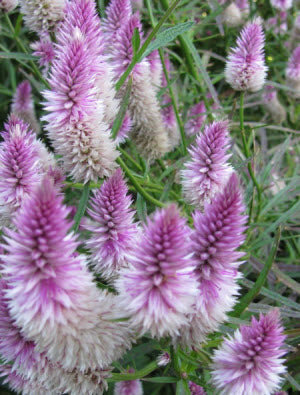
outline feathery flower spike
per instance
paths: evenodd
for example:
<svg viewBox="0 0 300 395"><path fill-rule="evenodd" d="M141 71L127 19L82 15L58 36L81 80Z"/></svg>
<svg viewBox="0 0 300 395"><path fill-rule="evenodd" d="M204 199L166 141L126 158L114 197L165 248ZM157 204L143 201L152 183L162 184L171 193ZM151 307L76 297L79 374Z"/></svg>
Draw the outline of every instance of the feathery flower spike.
<svg viewBox="0 0 300 395"><path fill-rule="evenodd" d="M11 112L28 124L32 130L38 134L40 130L40 126L36 118L34 109L34 105L31 93L31 86L29 81L25 80L17 86L16 91L13 97L11 108Z"/></svg>
<svg viewBox="0 0 300 395"><path fill-rule="evenodd" d="M0 11L5 12L10 12L16 8L19 2L18 0L1 0L0 3Z"/></svg>
<svg viewBox="0 0 300 395"><path fill-rule="evenodd" d="M12 115L5 126L5 130L2 134L3 140L0 145L0 212L2 219L10 219L11 215L17 211L25 199L30 196L34 188L40 181L40 177L38 164L39 158L36 150L35 141L35 135L27 129L29 128L23 121Z"/></svg>
<svg viewBox="0 0 300 395"><path fill-rule="evenodd" d="M286 70L286 76L289 80L297 82L300 82L300 45L298 45L293 52L288 62L288 64Z"/></svg>
<svg viewBox="0 0 300 395"><path fill-rule="evenodd" d="M202 134L197 135L195 143L189 150L192 159L185 164L185 168L181 171L183 191L186 199L189 203L194 205L199 208L202 208L205 202L210 202L215 195L223 189L233 170L227 162L231 154L225 154L229 147L228 126L228 121L218 121L206 126Z"/></svg>
<svg viewBox="0 0 300 395"><path fill-rule="evenodd" d="M24 20L26 25L30 30L35 32L39 34L45 32L53 30L55 28L59 21L63 20L64 14L65 0L20 0L21 11L24 16Z"/></svg>
<svg viewBox="0 0 300 395"><path fill-rule="evenodd" d="M159 104L156 97L156 92L152 83L149 64L146 58L144 59L135 66L131 76L132 82L128 108L132 122L132 126L131 137L134 141L141 155L150 162L161 157L170 150L170 145L168 133L164 126ZM140 14L136 13L130 17L128 21L116 32L115 41L111 54L112 63L114 67L116 78L119 78L124 72L133 58L132 39L135 27L139 30L142 41L143 40L139 15ZM126 85L125 83L119 91L121 96L125 94Z"/></svg>
<svg viewBox="0 0 300 395"><path fill-rule="evenodd" d="M121 381L116 383L114 389L114 395L143 395L143 389L142 384L140 380L131 380L129 381ZM134 373L134 369L129 369L128 373Z"/></svg>
<svg viewBox="0 0 300 395"><path fill-rule="evenodd" d="M278 99L277 94L277 92L275 88L269 85L267 85L264 90L263 97L264 106L266 110L267 110L271 117L274 122L279 123L283 122L286 118L286 111L285 109Z"/></svg>
<svg viewBox="0 0 300 395"><path fill-rule="evenodd" d="M264 315L261 314L258 320L252 316L251 326L243 325L235 332L233 336L229 336L215 352L213 359L212 370L212 381L221 394L240 395L268 395L279 389L282 379L281 374L285 373L286 368L283 364L285 359L281 358L286 352L282 347L285 337L279 318L279 311L275 309Z"/></svg>
<svg viewBox="0 0 300 395"><path fill-rule="evenodd" d="M52 90L43 93L46 99L45 108L49 113L44 118L48 123L47 128L50 138L57 153L62 156L64 170L71 175L75 181L81 181L85 183L91 180L97 181L99 177L109 176L117 166L115 160L118 155L115 144L111 139L109 134L108 125L104 120L105 109L98 97L97 80L97 74L94 69L95 57L91 54L88 41L77 26L69 35L57 35L59 44L56 50L56 58L53 64L49 82Z"/></svg>
<svg viewBox="0 0 300 395"><path fill-rule="evenodd" d="M87 268L85 257L75 253L78 243L73 234L68 232L72 224L66 218L71 210L62 204L63 196L58 193L51 180L45 178L41 184L23 204L20 210L13 220L16 231L6 229L4 239L8 243L2 246L8 253L2 256L2 270L8 281L7 297L10 314L27 338L34 341L39 352L45 352L48 359L53 363L58 363L66 370L76 369L83 373L105 368L110 363L121 356L124 350L130 346L130 333L125 322L116 322L121 315L118 297L99 290Z"/></svg>
<svg viewBox="0 0 300 395"><path fill-rule="evenodd" d="M114 44L118 30L123 26L127 24L132 14L131 0L111 0L109 4L106 9L106 17L103 22L102 27L106 37L106 45L110 48Z"/></svg>
<svg viewBox="0 0 300 395"><path fill-rule="evenodd" d="M187 116L188 120L185 125L185 130L186 134L190 137L199 133L203 124L205 121L206 117L205 112L206 114L206 108L203 100L192 107L189 111Z"/></svg>
<svg viewBox="0 0 300 395"><path fill-rule="evenodd" d="M186 220L181 217L176 206L172 204L167 208L155 211L152 221L148 220L141 238L129 260L130 267L120 272L120 276L116 282L124 308L131 317L131 324L142 333L150 331L152 336L161 337L168 335L174 336L183 324L187 322L186 314L190 312L194 299L196 288L195 280L192 274L193 270L193 261L191 257L190 231L186 224Z"/></svg>
<svg viewBox="0 0 300 395"><path fill-rule="evenodd" d="M285 10L285 11L291 8L292 6L293 0L270 0L272 6L275 8L280 11Z"/></svg>
<svg viewBox="0 0 300 395"><path fill-rule="evenodd" d="M99 190L95 192L94 196L91 200L91 208L87 210L91 217L95 222L91 225L85 227L92 232L91 238L85 243L92 252L91 259L95 267L95 271L101 274L104 278L109 279L115 276L121 268L127 266L127 256L132 253L132 249L137 240L137 227L133 223L134 211L129 208L132 202L131 197L127 194L128 190L120 169L117 169L113 175L103 183Z"/></svg>
<svg viewBox="0 0 300 395"><path fill-rule="evenodd" d="M161 87L163 75L163 69L158 50L155 50L150 53L147 57L148 62L149 62L151 77L152 83L156 91L157 91L162 88Z"/></svg>
<svg viewBox="0 0 300 395"><path fill-rule="evenodd" d="M189 387L191 394L192 395L206 395L206 393L204 389L200 386L196 384L195 383L190 381L189 383Z"/></svg>
<svg viewBox="0 0 300 395"><path fill-rule="evenodd" d="M235 303L239 287L236 281L239 277L238 268L242 262L238 260L245 254L235 250L243 244L245 237L244 233L247 217L243 213L245 209L243 202L243 197L238 182L237 175L233 173L223 191L216 196L210 205L206 203L204 213L196 211L193 216L195 229L191 236L195 263L196 267L194 273L197 279L198 291L196 298L195 310L190 316L191 321L187 327L182 328L180 342L184 345L199 345L205 338L208 333L218 329L219 324L226 320L226 313L231 310Z"/></svg>
<svg viewBox="0 0 300 395"><path fill-rule="evenodd" d="M30 45L30 47L34 50L33 55L39 57L39 66L44 69L43 70L43 75L46 77L48 73L50 65L51 65L55 57L55 53L54 49L53 44L51 41L50 35L47 33L45 33L40 35L40 40L35 42Z"/></svg>
<svg viewBox="0 0 300 395"><path fill-rule="evenodd" d="M237 40L237 48L232 48L226 62L225 73L226 80L235 90L242 91L249 91L254 92L260 90L263 86L265 81L267 69L264 60L264 42L265 38L260 19L256 19L252 22L247 24L243 29L240 36Z"/></svg>

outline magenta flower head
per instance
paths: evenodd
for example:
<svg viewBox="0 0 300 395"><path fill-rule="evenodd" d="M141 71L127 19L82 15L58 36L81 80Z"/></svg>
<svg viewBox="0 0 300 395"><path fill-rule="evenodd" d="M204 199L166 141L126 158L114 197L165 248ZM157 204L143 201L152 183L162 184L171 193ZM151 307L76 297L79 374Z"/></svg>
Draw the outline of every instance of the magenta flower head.
<svg viewBox="0 0 300 395"><path fill-rule="evenodd" d="M0 11L5 12L10 12L16 8L19 2L18 0L1 0L0 3Z"/></svg>
<svg viewBox="0 0 300 395"><path fill-rule="evenodd" d="M215 353L213 358L212 373L212 381L221 394L235 394L254 395L271 394L280 388L280 384L282 380L281 374L285 373L284 359L280 358L287 352L282 348L285 337L283 334L283 328L280 323L278 310L274 309L265 315L260 315L259 320L252 316L251 326L243 325L235 332L233 336L225 339L220 348Z"/></svg>
<svg viewBox="0 0 300 395"><path fill-rule="evenodd" d="M30 127L34 132L39 133L40 127L35 115L33 99L31 93L31 86L29 81L25 80L17 86L16 92L13 97L13 103L12 101L11 111L18 117L24 120L24 122L28 123Z"/></svg>
<svg viewBox="0 0 300 395"><path fill-rule="evenodd" d="M191 394L192 395L206 395L206 393L204 389L200 386L196 384L195 383L190 381L189 383L189 387Z"/></svg>
<svg viewBox="0 0 300 395"><path fill-rule="evenodd" d="M185 130L186 134L190 137L196 134L200 133L201 128L206 118L206 108L203 100L192 107L188 112L187 116L188 120L185 125Z"/></svg>
<svg viewBox="0 0 300 395"><path fill-rule="evenodd" d="M278 11L287 10L291 8L292 6L293 0L270 0L272 6L278 10L280 10Z"/></svg>
<svg viewBox="0 0 300 395"><path fill-rule="evenodd" d="M104 19L102 27L104 32L106 36L106 41L109 48L115 41L118 30L128 22L132 14L132 8L130 0L111 0L106 10L106 19Z"/></svg>
<svg viewBox="0 0 300 395"><path fill-rule="evenodd" d="M45 178L41 184L23 204L21 209L13 220L16 231L6 229L4 239L7 244L3 245L8 254L2 255L2 272L6 276L8 287L6 293L10 315L28 339L34 341L39 352L45 352L48 359L53 363L59 363L62 368L69 370L75 369L83 373L97 369L106 368L109 363L118 358L130 344L130 334L126 323L117 321L121 314L117 297L98 290L88 270L84 256L75 253L78 243L72 233L68 233L72 224L66 219L71 210L62 204L63 196L58 193L51 180Z"/></svg>
<svg viewBox="0 0 300 395"><path fill-rule="evenodd" d="M231 154L225 154L229 147L228 126L228 121L218 121L206 126L202 134L197 136L195 143L189 150L191 156L191 160L185 164L185 169L181 171L183 192L186 199L189 203L194 205L199 208L202 208L205 202L210 202L215 195L222 190L232 172L232 168L227 162Z"/></svg>
<svg viewBox="0 0 300 395"><path fill-rule="evenodd" d="M40 181L39 169L38 164L39 158L36 150L35 141L35 136L32 132L28 131L28 126L21 120L12 115L5 126L5 132L2 133L3 140L0 145L0 212L1 216L8 219L12 214L18 210L22 203L32 192L35 187Z"/></svg>
<svg viewBox="0 0 300 395"><path fill-rule="evenodd" d="M102 185L100 189L95 192L94 196L91 200L91 209L87 210L91 217L95 222L91 225L85 227L92 232L91 238L87 240L86 244L92 253L91 258L96 272L100 273L104 278L109 279L117 274L119 270L127 265L127 258L136 242L137 234L137 229L135 224L133 223L134 211L130 209L132 201L128 194L128 190L120 169L117 169L115 173L106 181Z"/></svg>
<svg viewBox="0 0 300 395"><path fill-rule="evenodd" d="M120 273L120 277L117 281L117 286L120 292L124 308L131 317L131 324L142 333L150 331L152 336L161 337L178 333L178 329L187 321L186 314L191 311L191 307L194 302L195 290L195 280L193 276L193 261L191 257L191 246L189 238L190 231L184 218L180 217L177 207L173 204L166 208L156 211L152 220L147 223L140 241L136 245L132 256L129 260L131 266Z"/></svg>
<svg viewBox="0 0 300 395"><path fill-rule="evenodd" d="M232 48L226 62L225 73L226 80L236 91L247 91L254 92L260 90L263 86L265 81L267 69L264 59L264 42L265 38L260 19L255 19L252 23L248 23L243 29L240 36L237 40L237 48Z"/></svg>
<svg viewBox="0 0 300 395"><path fill-rule="evenodd" d="M35 42L30 45L33 50L34 50L33 55L39 57L39 65L42 69L43 67L43 72L44 76L48 76L47 75L49 68L53 61L55 57L55 53L53 44L51 41L50 35L47 33L45 33L40 35L40 40Z"/></svg>
<svg viewBox="0 0 300 395"><path fill-rule="evenodd" d="M238 268L241 263L240 258L245 254L236 250L244 241L245 237L243 233L246 229L245 225L247 218L243 213L245 209L236 174L233 173L223 191L214 198L211 204L206 204L204 213L196 211L193 216L195 229L191 237L196 267L194 271L198 285L198 292L196 297L195 312L190 315L191 321L188 327L182 329L180 342L184 345L197 345L205 339L206 334L217 329L220 323L226 321L226 313L231 310L235 303L239 287L236 281L239 277Z"/></svg>
<svg viewBox="0 0 300 395"><path fill-rule="evenodd" d="M67 35L61 29L61 35L57 34L59 43L56 50L56 58L53 64L49 82L52 90L43 93L46 99L45 108L49 113L44 118L48 123L47 128L50 138L57 153L62 156L64 170L71 175L74 180L86 182L92 180L97 181L98 177L110 176L116 167L115 160L118 154L115 148L115 144L110 138L108 125L104 120L105 107L98 97L97 84L97 74L95 68L95 57L90 49L90 43L77 26Z"/></svg>

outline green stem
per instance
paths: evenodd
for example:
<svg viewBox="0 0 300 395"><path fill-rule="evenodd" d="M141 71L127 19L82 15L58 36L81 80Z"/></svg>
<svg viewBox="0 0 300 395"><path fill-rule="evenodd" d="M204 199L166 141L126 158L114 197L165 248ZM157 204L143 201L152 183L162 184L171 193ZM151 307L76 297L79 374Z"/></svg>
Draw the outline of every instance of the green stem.
<svg viewBox="0 0 300 395"><path fill-rule="evenodd" d="M138 170L142 172L143 170L143 169L140 164L133 159L125 150L120 147L118 147L118 149L126 159L128 159L136 168Z"/></svg>
<svg viewBox="0 0 300 395"><path fill-rule="evenodd" d="M244 128L244 92L242 92L240 96L240 107L239 111L240 119L240 128L245 156L246 156L246 160L250 158L251 154L247 143ZM248 169L250 176L257 191L258 201L258 207L257 211L256 220L257 222L260 212L261 208L262 198L261 188L255 176L252 166L252 162L250 161L247 166L248 166Z"/></svg>
<svg viewBox="0 0 300 395"><path fill-rule="evenodd" d="M156 199L145 191L141 186L130 170L119 156L116 161L121 167L135 188L137 192L139 192L145 199L153 204L158 207L165 207L165 204Z"/></svg>
<svg viewBox="0 0 300 395"><path fill-rule="evenodd" d="M72 231L77 232L79 227L80 222L82 218L83 217L87 206L89 195L90 189L90 185L88 184L84 185L84 186L80 201L78 206L77 211L74 217L74 224L71 229Z"/></svg>
<svg viewBox="0 0 300 395"><path fill-rule="evenodd" d="M112 373L112 377L106 380L109 382L125 381L141 379L151 373L158 368L157 362L153 361L150 363L142 369L133 373Z"/></svg>
<svg viewBox="0 0 300 395"><path fill-rule="evenodd" d="M267 276L271 268L276 256L280 240L281 234L281 229L280 226L276 234L274 243L272 249L268 258L264 266L253 287L242 297L232 313L228 314L234 317L239 317L241 314L249 305L254 299L257 294L259 293L265 282Z"/></svg>
<svg viewBox="0 0 300 395"><path fill-rule="evenodd" d="M174 0L162 18L157 24L151 32L137 53L134 57L126 70L120 78L116 84L116 90L118 91L124 83L129 75L132 71L134 67L139 61L149 45L152 40L156 35L162 26L169 17L173 11L177 6L181 0Z"/></svg>

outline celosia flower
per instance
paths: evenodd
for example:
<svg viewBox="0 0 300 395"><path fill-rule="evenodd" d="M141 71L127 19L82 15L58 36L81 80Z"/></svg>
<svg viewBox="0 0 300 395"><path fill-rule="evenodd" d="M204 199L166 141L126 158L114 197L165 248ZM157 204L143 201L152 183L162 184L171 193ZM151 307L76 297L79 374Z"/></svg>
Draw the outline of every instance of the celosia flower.
<svg viewBox="0 0 300 395"><path fill-rule="evenodd" d="M241 12L239 8L235 3L236 2L232 2L225 8L221 15L221 20L226 26L231 27L236 27L243 24L243 17Z"/></svg>
<svg viewBox="0 0 300 395"><path fill-rule="evenodd" d="M254 92L260 90L263 86L265 81L267 68L264 62L264 33L259 19L255 19L252 23L247 24L242 31L240 36L237 40L237 47L232 49L227 59L225 71L225 76L226 80L235 90L242 91L249 91Z"/></svg>
<svg viewBox="0 0 300 395"><path fill-rule="evenodd" d="M38 33L44 33L42 32L53 30L56 26L58 22L62 20L64 16L64 12L65 0L20 0L21 11L24 16L24 20L26 25L29 29Z"/></svg>
<svg viewBox="0 0 300 395"><path fill-rule="evenodd" d="M137 230L136 225L133 223L134 211L130 209L132 201L128 194L128 190L123 178L121 169L117 169L113 176L103 183L99 190L96 191L94 196L91 200L91 209L88 209L88 213L95 222L86 228L93 233L86 243L88 247L92 252L91 259L94 265L96 272L101 273L103 277L109 279L118 273L119 269L127 265L127 258L136 242Z"/></svg>
<svg viewBox="0 0 300 395"><path fill-rule="evenodd" d="M114 391L114 395L143 395L143 389L142 384L140 380L132 380L128 381L124 381L118 382L115 384ZM134 373L134 369L129 369L128 372L130 373Z"/></svg>
<svg viewBox="0 0 300 395"><path fill-rule="evenodd" d="M16 8L19 2L18 0L1 0L0 3L0 10L4 12L10 12L15 8Z"/></svg>
<svg viewBox="0 0 300 395"><path fill-rule="evenodd" d="M0 212L3 217L8 218L19 209L22 203L32 192L35 187L40 181L40 177L38 165L39 158L35 146L35 137L32 132L28 131L28 126L21 120L12 115L5 127L5 132L1 133L4 141L0 143Z"/></svg>
<svg viewBox="0 0 300 395"><path fill-rule="evenodd" d="M150 53L147 57L148 62L149 62L151 78L152 82L153 85L156 90L159 90L161 87L163 75L163 69L158 50L155 50Z"/></svg>
<svg viewBox="0 0 300 395"><path fill-rule="evenodd" d="M238 268L242 262L238 261L245 253L236 251L245 239L244 231L247 217L241 214L245 209L242 199L242 194L239 187L237 176L233 173L223 191L217 195L210 205L206 204L204 213L196 211L193 216L195 229L192 235L192 248L196 265L195 274L198 284L198 292L196 299L195 311L190 316L191 320L187 327L182 328L180 342L184 345L197 345L205 339L206 334L217 329L220 323L226 320L226 313L231 310L235 303L239 287L236 281L239 277Z"/></svg>
<svg viewBox="0 0 300 395"><path fill-rule="evenodd" d="M55 57L55 53L54 49L53 44L48 33L45 33L40 35L40 40L35 42L30 45L33 50L34 50L33 55L39 57L38 63L39 62L39 67L43 68L43 72L44 76L46 76L48 72L50 65L53 61Z"/></svg>
<svg viewBox="0 0 300 395"><path fill-rule="evenodd" d="M278 11L287 10L291 8L292 6L293 0L270 0L272 6L278 10L280 10Z"/></svg>
<svg viewBox="0 0 300 395"><path fill-rule="evenodd" d="M162 157L170 148L168 133L164 126L154 88L151 79L149 64L147 60L145 58L135 66L131 76L132 82L128 107L132 123L132 128L131 137L134 141L141 155L149 161ZM132 38L135 28L139 29L142 40L141 25L138 14L133 14L125 24L120 27L116 33L114 45L111 54L112 62L116 75L118 79L124 72L130 63L133 57ZM125 83L120 91L120 95L124 95L126 87Z"/></svg>
<svg viewBox="0 0 300 395"><path fill-rule="evenodd" d="M278 310L273 310L264 316L261 314L258 320L252 317L251 326L243 325L231 336L225 339L220 347L215 353L213 358L212 373L212 381L221 394L266 395L271 394L278 389L282 380L281 374L285 373L284 359L280 358L287 352L282 348L285 337L283 334L283 329L280 323Z"/></svg>
<svg viewBox="0 0 300 395"><path fill-rule="evenodd" d="M34 105L31 93L31 86L29 81L25 80L17 86L16 91L13 97L11 109L11 112L26 122L34 132L39 133L40 129L40 126L36 118L34 109Z"/></svg>
<svg viewBox="0 0 300 395"><path fill-rule="evenodd" d="M127 111L124 118L121 126L119 131L118 132L115 140L117 145L124 143L129 136L130 133L132 129L132 121L130 117L129 112Z"/></svg>
<svg viewBox="0 0 300 395"><path fill-rule="evenodd" d="M191 394L192 395L206 395L206 393L204 389L200 386L196 384L195 383L190 381L189 383L189 387Z"/></svg>
<svg viewBox="0 0 300 395"><path fill-rule="evenodd" d="M230 155L225 152L229 148L228 127L228 122L224 121L218 121L206 126L202 134L197 136L195 143L189 150L191 156L191 160L185 164L185 169L181 171L182 179L183 192L187 201L199 208L203 207L204 203L211 200L216 194L222 190L232 172L232 168L227 162Z"/></svg>
<svg viewBox="0 0 300 395"><path fill-rule="evenodd" d="M186 313L191 312L191 307L194 302L195 288L195 280L192 275L193 265L191 255L189 235L190 231L186 224L185 219L180 217L178 210L174 204L167 208L156 211L152 220L145 225L144 232L132 255L129 260L131 266L120 273L120 277L117 281L117 286L120 292L123 306L131 317L131 322L142 334L149 330L153 336L161 337L178 333L178 329L187 322Z"/></svg>
<svg viewBox="0 0 300 395"><path fill-rule="evenodd" d="M50 112L43 118L48 122L47 129L56 152L62 156L64 170L72 176L74 180L86 182L90 180L96 181L98 177L109 176L116 167L115 160L118 154L115 148L115 143L110 139L108 125L104 120L104 107L99 99L96 85L97 75L94 64L95 58L91 53L88 41L77 26L69 35L57 35L60 43L56 50L56 58L53 64L49 82L52 90L43 93L46 98L45 109Z"/></svg>
<svg viewBox="0 0 300 395"><path fill-rule="evenodd" d="M190 137L194 135L199 133L203 124L205 121L206 117L205 112L206 114L206 108L203 100L192 107L189 111L187 115L188 120L185 125L185 130L186 134Z"/></svg>
<svg viewBox="0 0 300 395"><path fill-rule="evenodd" d="M279 123L283 122L286 118L286 111L282 104L279 101L277 96L277 92L275 88L269 85L265 87L263 95L263 100L265 109L267 110L271 117L274 122Z"/></svg>
<svg viewBox="0 0 300 395"><path fill-rule="evenodd" d="M286 70L286 76L289 80L297 82L300 82L300 45L298 45L293 52L288 62L288 64Z"/></svg>
<svg viewBox="0 0 300 395"><path fill-rule="evenodd" d="M8 254L2 256L2 271L7 278L8 288L6 293L10 314L28 340L34 341L39 352L44 352L51 363L59 363L62 368L69 371L75 369L82 373L95 371L106 367L112 361L119 358L123 352L130 344L130 333L125 322L118 322L117 319L121 317L120 304L117 296L98 290L88 270L84 257L75 253L78 243L72 233L67 234L72 224L66 219L71 210L62 204L63 199L49 179L45 178L43 182L23 204L13 221L16 231L6 229L4 238L7 244L3 245Z"/></svg>
<svg viewBox="0 0 300 395"><path fill-rule="evenodd" d="M103 21L102 27L104 32L106 36L106 42L109 49L114 44L118 30L123 26L127 24L132 14L131 0L111 0L109 4L106 9L106 17Z"/></svg>

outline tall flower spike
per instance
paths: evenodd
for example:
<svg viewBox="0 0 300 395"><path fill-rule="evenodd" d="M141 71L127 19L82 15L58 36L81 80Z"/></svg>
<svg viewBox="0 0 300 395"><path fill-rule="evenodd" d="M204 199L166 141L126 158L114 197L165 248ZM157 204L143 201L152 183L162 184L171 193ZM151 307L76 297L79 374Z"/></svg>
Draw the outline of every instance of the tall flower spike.
<svg viewBox="0 0 300 395"><path fill-rule="evenodd" d="M97 75L94 64L96 59L91 53L88 42L79 28L75 27L69 35L62 34L58 36L59 45L56 50L56 58L53 64L49 82L52 90L44 92L46 99L45 108L49 113L43 118L48 122L47 129L56 152L62 156L64 170L71 175L74 180L86 182L92 180L97 181L98 177L109 176L116 167L115 159L118 155L114 143L110 138L108 125L104 120L104 107L99 98L96 84L97 80Z"/></svg>
<svg viewBox="0 0 300 395"><path fill-rule="evenodd" d="M44 32L53 30L55 28L59 21L63 20L64 14L63 10L65 5L65 0L20 0L21 11L24 16L24 20L26 25L30 30L35 32L39 34Z"/></svg>
<svg viewBox="0 0 300 395"><path fill-rule="evenodd" d="M293 52L288 62L288 64L286 70L286 77L290 80L296 82L300 82L300 45L298 45Z"/></svg>
<svg viewBox="0 0 300 395"><path fill-rule="evenodd" d="M24 120L24 122L28 123L30 127L34 132L39 133L40 129L40 126L36 118L34 109L34 105L31 93L31 87L30 82L26 80L18 85L15 93L13 97L13 103L12 101L11 111L18 117Z"/></svg>
<svg viewBox="0 0 300 395"><path fill-rule="evenodd" d="M87 210L91 217L95 222L85 228L92 232L91 238L86 243L88 247L92 252L91 258L95 267L95 271L101 274L104 278L109 279L117 274L119 270L127 265L127 256L132 253L132 248L136 242L137 232L136 226L133 222L134 212L130 208L132 201L128 194L128 190L123 178L121 169L117 169L115 173L106 181L102 185L100 189L95 192L94 198L91 199L91 209Z"/></svg>
<svg viewBox="0 0 300 395"><path fill-rule="evenodd" d="M161 87L163 75L163 69L158 50L155 50L150 53L147 57L148 62L149 62L151 77L152 83L156 91L157 91L162 88Z"/></svg>
<svg viewBox="0 0 300 395"><path fill-rule="evenodd" d="M43 75L46 77L48 73L50 65L53 62L55 55L54 47L49 34L45 33L40 35L40 40L35 42L30 45L30 47L34 50L33 55L39 57L39 65L43 70Z"/></svg>
<svg viewBox="0 0 300 395"><path fill-rule="evenodd" d="M279 319L279 311L275 309L264 316L261 314L258 320L252 317L251 326L243 325L231 336L224 340L221 346L214 354L212 367L212 381L221 394L244 395L268 395L279 389L282 379L281 374L285 373L284 359L280 358L287 352L282 348L285 337Z"/></svg>
<svg viewBox="0 0 300 395"><path fill-rule="evenodd" d="M1 0L0 3L0 11L6 12L10 12L16 8L19 2L18 0Z"/></svg>
<svg viewBox="0 0 300 395"><path fill-rule="evenodd" d="M200 133L201 128L203 124L205 121L206 117L205 112L206 114L206 108L203 100L192 107L189 111L187 116L188 120L185 125L185 130L186 134L190 137L196 134Z"/></svg>
<svg viewBox="0 0 300 395"><path fill-rule="evenodd" d="M280 10L278 11L287 10L291 8L292 6L293 0L270 0L272 6L278 10Z"/></svg>
<svg viewBox="0 0 300 395"><path fill-rule="evenodd" d="M39 159L35 144L35 137L32 132L28 131L28 126L21 120L14 116L11 116L8 122L5 126L5 132L1 133L4 141L0 144L0 212L2 219L8 219L18 210L22 203L32 192L35 187L40 181L39 167L38 164Z"/></svg>
<svg viewBox="0 0 300 395"><path fill-rule="evenodd" d="M128 22L132 13L131 0L111 0L106 10L106 17L103 22L102 28L106 36L106 44L109 48L114 44L118 30Z"/></svg>
<svg viewBox="0 0 300 395"><path fill-rule="evenodd" d="M46 178L25 202L13 221L17 231L6 229L4 238L7 244L3 245L8 254L3 255L3 272L8 282L7 298L11 316L27 338L34 341L39 352L45 352L48 359L53 363L59 363L62 368L71 371L75 369L83 373L94 371L104 368L110 363L121 356L124 350L130 346L130 333L125 322L117 322L121 315L118 297L98 290L87 268L85 258L75 253L78 243L73 234L68 234L71 224L66 218L71 210L62 204L63 196L59 195L52 182Z"/></svg>
<svg viewBox="0 0 300 395"><path fill-rule="evenodd" d="M191 311L191 307L194 302L195 290L195 280L192 274L193 266L191 255L189 235L190 231L184 218L181 218L177 207L173 204L167 208L156 211L152 221L149 220L144 229L144 233L140 241L136 246L133 254L128 261L132 265L120 273L120 277L116 283L121 295L124 309L131 315L131 324L142 333L150 331L153 336L162 337L168 335L174 336L183 324L187 322L186 314Z"/></svg>
<svg viewBox="0 0 300 395"><path fill-rule="evenodd" d="M184 195L187 201L199 208L202 208L205 202L210 202L215 195L222 190L232 172L232 168L227 162L230 156L226 151L229 147L228 128L228 121L218 121L206 126L202 134L197 136L195 143L189 150L192 159L186 163L181 173L182 177L182 183Z"/></svg>
<svg viewBox="0 0 300 395"><path fill-rule="evenodd" d="M277 96L277 92L275 88L269 85L267 85L264 90L263 97L264 106L274 122L279 123L283 122L286 118L286 111L283 105L279 101Z"/></svg>
<svg viewBox="0 0 300 395"><path fill-rule="evenodd" d="M236 91L247 91L254 92L260 90L263 86L265 81L267 69L264 59L264 41L265 39L263 30L259 19L255 19L252 23L248 23L243 29L240 36L237 40L237 48L232 48L226 62L225 73L226 80Z"/></svg>
<svg viewBox="0 0 300 395"><path fill-rule="evenodd" d="M145 59L136 65L131 75L132 81L131 89L128 108L132 122L132 128L131 137L134 141L141 155L149 161L162 157L170 148L168 133L164 126L162 117L157 99L155 90L152 83L148 61ZM119 78L125 71L132 59L133 53L131 41L135 28L139 29L141 36L141 25L138 13L130 17L127 23L122 26L116 33L116 41L111 56L117 78ZM120 95L125 95L126 84L124 84L120 91Z"/></svg>
<svg viewBox="0 0 300 395"><path fill-rule="evenodd" d="M196 267L194 273L197 279L198 287L195 310L190 316L190 322L187 328L182 328L180 341L184 346L199 345L205 338L208 333L218 329L219 324L226 320L226 313L231 310L235 303L239 287L236 281L239 277L238 268L242 262L238 261L244 254L235 250L244 242L245 237L244 233L247 217L242 214L245 209L242 199L242 194L238 184L237 175L233 173L223 191L217 195L210 205L206 204L204 214L196 210L193 216L195 229L191 237Z"/></svg>

